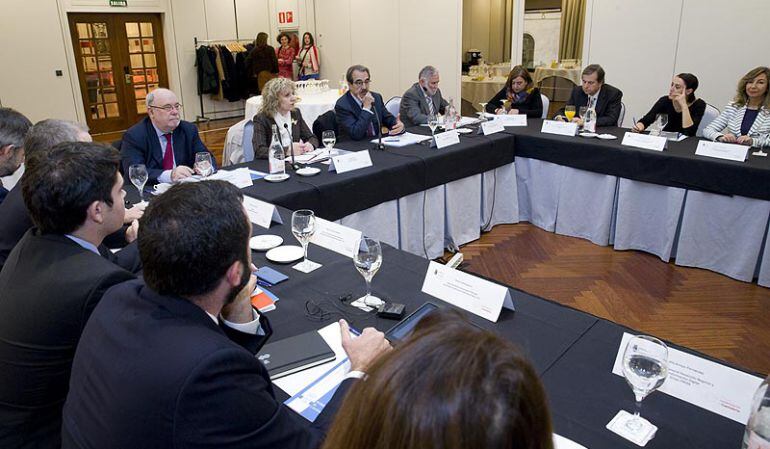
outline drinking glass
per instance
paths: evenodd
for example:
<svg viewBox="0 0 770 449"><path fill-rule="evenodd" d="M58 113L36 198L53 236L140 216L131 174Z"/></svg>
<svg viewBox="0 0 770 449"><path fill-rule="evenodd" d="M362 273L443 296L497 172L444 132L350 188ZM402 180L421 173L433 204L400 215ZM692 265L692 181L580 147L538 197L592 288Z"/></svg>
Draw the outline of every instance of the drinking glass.
<svg viewBox="0 0 770 449"><path fill-rule="evenodd" d="M315 216L313 210L298 210L292 213L292 218L291 222L292 226L292 232L295 237L303 247L304 257L301 263L303 269L307 269L310 264L307 258L307 255L309 242L315 231Z"/></svg>
<svg viewBox="0 0 770 449"><path fill-rule="evenodd" d="M566 107L565 105L565 110L564 114L568 121L572 121L572 120L575 116L575 111L576 113L575 106L573 105L567 105Z"/></svg>
<svg viewBox="0 0 770 449"><path fill-rule="evenodd" d="M656 117L656 121L658 121L660 125L660 131L662 132L668 123L668 115L666 114L657 114Z"/></svg>
<svg viewBox="0 0 770 449"><path fill-rule="evenodd" d="M588 108L587 106L581 106L579 109L579 117L583 118L585 115Z"/></svg>
<svg viewBox="0 0 770 449"><path fill-rule="evenodd" d="M633 432L641 430L644 424L640 417L641 403L644 398L663 384L668 374L668 348L661 340L650 336L640 335L630 339L624 352L622 369L627 382L631 387L635 396L636 406L634 417L626 422L626 427Z"/></svg>
<svg viewBox="0 0 770 449"><path fill-rule="evenodd" d="M438 116L435 114L430 114L428 118L428 125L431 131L432 137L435 133L436 128L437 130L438 124Z"/></svg>
<svg viewBox="0 0 770 449"><path fill-rule="evenodd" d="M211 159L211 154L207 152L199 152L195 154L195 160L194 167L199 175L205 178L209 176L213 173L213 167Z"/></svg>
<svg viewBox="0 0 770 449"><path fill-rule="evenodd" d="M480 121L487 121L487 119L485 115L486 111L487 102L480 102L479 104L481 107L481 111L476 113L480 116Z"/></svg>
<svg viewBox="0 0 770 449"><path fill-rule="evenodd" d="M144 202L143 195L143 190L146 183L148 179L148 173L145 164L134 164L129 167L129 177L131 182L137 189L139 193L140 202Z"/></svg>
<svg viewBox="0 0 770 449"><path fill-rule="evenodd" d="M371 283L372 279L379 269L382 263L382 251L379 241L366 237L362 237L358 242L357 249L354 253L353 258L355 267L364 278L366 283L366 295L359 299L367 306L374 307L378 307L382 304L382 300L376 297L371 294Z"/></svg>
<svg viewBox="0 0 770 449"><path fill-rule="evenodd" d="M322 132L322 142L329 155L331 155L334 146L336 142L336 136L333 130L327 130Z"/></svg>

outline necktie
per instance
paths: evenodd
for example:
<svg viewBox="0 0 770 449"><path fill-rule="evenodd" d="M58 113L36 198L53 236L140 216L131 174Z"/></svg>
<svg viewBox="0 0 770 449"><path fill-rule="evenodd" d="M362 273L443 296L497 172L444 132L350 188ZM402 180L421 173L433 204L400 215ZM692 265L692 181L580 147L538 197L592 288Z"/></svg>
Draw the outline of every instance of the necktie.
<svg viewBox="0 0 770 449"><path fill-rule="evenodd" d="M369 122L368 131L368 135L369 137L373 137L376 135L375 132L375 127L372 121Z"/></svg>
<svg viewBox="0 0 770 449"><path fill-rule="evenodd" d="M426 97L426 101L428 105L430 115L434 115L435 113L435 108L431 97L427 96Z"/></svg>
<svg viewBox="0 0 770 449"><path fill-rule="evenodd" d="M172 134L168 133L163 135L166 139L166 147L164 155L163 160L162 166L163 170L172 170L174 167L174 158L172 144Z"/></svg>

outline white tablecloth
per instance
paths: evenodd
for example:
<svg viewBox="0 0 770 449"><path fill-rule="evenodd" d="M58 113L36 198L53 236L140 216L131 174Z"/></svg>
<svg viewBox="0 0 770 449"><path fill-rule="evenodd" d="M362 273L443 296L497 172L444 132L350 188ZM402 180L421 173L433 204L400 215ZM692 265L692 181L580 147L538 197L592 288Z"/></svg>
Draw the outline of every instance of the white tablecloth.
<svg viewBox="0 0 770 449"><path fill-rule="evenodd" d="M296 106L300 111L307 125L312 129L313 122L321 115L329 110L333 110L339 95L338 90L329 90L325 92L310 94L297 94L302 99ZM245 119L252 119L257 113L262 101L262 96L256 96L248 99L245 106Z"/></svg>
<svg viewBox="0 0 770 449"><path fill-rule="evenodd" d="M470 76L462 76L461 91L461 95L462 99L470 102L475 110L481 111L481 107L479 103L483 102L486 103L491 99L502 89L505 84L506 78L504 77L487 78L481 81L473 81Z"/></svg>

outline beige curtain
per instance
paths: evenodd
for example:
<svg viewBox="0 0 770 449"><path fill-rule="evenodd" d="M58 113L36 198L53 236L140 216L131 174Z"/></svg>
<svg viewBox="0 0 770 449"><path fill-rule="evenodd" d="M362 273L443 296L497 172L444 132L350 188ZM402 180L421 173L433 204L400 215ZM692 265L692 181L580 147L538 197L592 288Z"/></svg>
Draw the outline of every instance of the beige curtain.
<svg viewBox="0 0 770 449"><path fill-rule="evenodd" d="M562 0L559 54L559 60L572 59L582 59L583 35L585 22L586 0Z"/></svg>

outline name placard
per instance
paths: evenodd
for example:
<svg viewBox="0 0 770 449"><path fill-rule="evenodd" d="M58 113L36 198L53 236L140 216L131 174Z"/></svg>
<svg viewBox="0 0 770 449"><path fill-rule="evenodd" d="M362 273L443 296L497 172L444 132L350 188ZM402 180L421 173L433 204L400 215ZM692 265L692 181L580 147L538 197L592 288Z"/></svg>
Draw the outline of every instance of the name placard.
<svg viewBox="0 0 770 449"><path fill-rule="evenodd" d="M578 128L577 123L571 122L565 122L553 120L545 120L542 125L541 132L551 134L567 136L576 136Z"/></svg>
<svg viewBox="0 0 770 449"><path fill-rule="evenodd" d="M329 171L335 171L339 174L355 170L372 166L371 158L368 150L363 150L365 151L352 152L342 155L332 157Z"/></svg>
<svg viewBox="0 0 770 449"><path fill-rule="evenodd" d="M698 155L741 162L746 160L749 148L745 145L706 141L707 140L701 140L698 145L695 154Z"/></svg>
<svg viewBox="0 0 770 449"><path fill-rule="evenodd" d="M269 229L271 223L274 222L282 224L282 220L275 206L269 203L253 198L244 195L243 199L243 203L251 222L266 229Z"/></svg>
<svg viewBox="0 0 770 449"><path fill-rule="evenodd" d="M497 120L492 120L481 123L481 129L484 136L489 135L500 132L504 131L504 126L502 122Z"/></svg>
<svg viewBox="0 0 770 449"><path fill-rule="evenodd" d="M430 262L422 288L423 292L491 321L496 323L503 307L515 310L508 288L435 262Z"/></svg>
<svg viewBox="0 0 770 449"><path fill-rule="evenodd" d="M666 137L648 135L639 133L626 132L622 141L621 144L625 146L629 146L656 151L663 151L667 141Z"/></svg>
<svg viewBox="0 0 770 449"><path fill-rule="evenodd" d="M457 130L450 130L434 135L434 144L436 148L440 149L456 144L460 142L459 138L459 134Z"/></svg>
<svg viewBox="0 0 770 449"><path fill-rule="evenodd" d="M316 217L316 229L310 241L315 244L347 257L352 258L353 255L362 236L362 232L330 221Z"/></svg>
<svg viewBox="0 0 770 449"><path fill-rule="evenodd" d="M495 118L496 121L500 121L506 127L510 127L527 126L527 118L526 114L517 114L513 115L497 115Z"/></svg>

